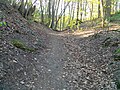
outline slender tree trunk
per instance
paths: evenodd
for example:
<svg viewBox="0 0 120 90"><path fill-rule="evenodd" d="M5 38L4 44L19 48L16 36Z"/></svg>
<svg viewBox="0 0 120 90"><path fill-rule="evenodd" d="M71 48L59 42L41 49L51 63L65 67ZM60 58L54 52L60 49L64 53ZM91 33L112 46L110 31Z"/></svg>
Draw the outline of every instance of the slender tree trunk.
<svg viewBox="0 0 120 90"><path fill-rule="evenodd" d="M69 1L66 6L65 6L63 10L60 14L57 21L56 22L54 29L58 28L57 27L57 25L59 21L62 17L68 5L69 5L70 1Z"/></svg>
<svg viewBox="0 0 120 90"><path fill-rule="evenodd" d="M83 19L83 16L82 18L83 14L82 4L82 0L80 2L80 21L84 20Z"/></svg>
<svg viewBox="0 0 120 90"><path fill-rule="evenodd" d="M102 0L100 0L101 9L102 21L102 27L104 27L105 23L105 14L104 1Z"/></svg>
<svg viewBox="0 0 120 90"><path fill-rule="evenodd" d="M101 16L100 4L100 0L98 0L98 18L102 17Z"/></svg>
<svg viewBox="0 0 120 90"><path fill-rule="evenodd" d="M65 28L65 15L66 9L63 16L63 20L62 29ZM64 8L65 6L65 1L64 3Z"/></svg>
<svg viewBox="0 0 120 90"><path fill-rule="evenodd" d="M87 14L87 0L85 2L85 17Z"/></svg>
<svg viewBox="0 0 120 90"><path fill-rule="evenodd" d="M90 15L90 20L94 19L93 18L93 2L91 2L91 6Z"/></svg>
<svg viewBox="0 0 120 90"><path fill-rule="evenodd" d="M70 6L69 4L69 17L68 24L69 26L72 19L72 13L74 10L73 5L74 7L73 3L73 1Z"/></svg>
<svg viewBox="0 0 120 90"><path fill-rule="evenodd" d="M68 26L70 24L71 18L71 8L69 5L69 15ZM72 3L71 7L72 5L73 5Z"/></svg>
<svg viewBox="0 0 120 90"><path fill-rule="evenodd" d="M107 21L108 23L110 19L109 19L111 15L111 0L106 0L105 7L106 5L105 10L105 18Z"/></svg>
<svg viewBox="0 0 120 90"><path fill-rule="evenodd" d="M62 16L60 20L59 19L60 23L60 32L62 29ZM61 6L61 12L62 14L62 10L63 8L61 4ZM62 0L62 4L63 2L63 0ZM57 27L57 26L56 25L56 27Z"/></svg>
<svg viewBox="0 0 120 90"><path fill-rule="evenodd" d="M40 4L41 14L41 21L44 25L44 13L42 4L42 0L40 0Z"/></svg>
<svg viewBox="0 0 120 90"><path fill-rule="evenodd" d="M117 6L118 2L116 0L115 5L115 13L117 10L118 4Z"/></svg>
<svg viewBox="0 0 120 90"><path fill-rule="evenodd" d="M74 20L74 15L75 17L74 13L75 15L75 3L73 1L74 5L73 3L73 7L72 11L73 9L72 14L72 20Z"/></svg>
<svg viewBox="0 0 120 90"><path fill-rule="evenodd" d="M48 24L50 27L51 19L51 0L49 0L48 5L48 21L49 19Z"/></svg>
<svg viewBox="0 0 120 90"><path fill-rule="evenodd" d="M55 6L54 8L55 1L53 1L52 4L52 19L50 28L54 29L52 28L54 28L54 22L55 16L54 18L55 14L55 8L54 10Z"/></svg>
<svg viewBox="0 0 120 90"><path fill-rule="evenodd" d="M25 2L27 8L24 14L24 17L27 18L27 16L29 9L28 0L26 0L26 4Z"/></svg>
<svg viewBox="0 0 120 90"><path fill-rule="evenodd" d="M79 18L79 4L80 0L78 0L77 3L77 15L76 24Z"/></svg>
<svg viewBox="0 0 120 90"><path fill-rule="evenodd" d="M56 20L55 18L56 22L58 18L58 11L60 3L60 0L59 0L56 7L56 12L55 16L56 14Z"/></svg>

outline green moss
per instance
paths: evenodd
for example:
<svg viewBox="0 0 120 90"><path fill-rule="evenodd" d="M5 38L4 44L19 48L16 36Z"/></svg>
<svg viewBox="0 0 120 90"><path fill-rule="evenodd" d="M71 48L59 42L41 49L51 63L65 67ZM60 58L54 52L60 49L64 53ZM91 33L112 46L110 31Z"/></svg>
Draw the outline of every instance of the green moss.
<svg viewBox="0 0 120 90"><path fill-rule="evenodd" d="M116 54L120 53L120 48L115 51Z"/></svg>
<svg viewBox="0 0 120 90"><path fill-rule="evenodd" d="M10 42L16 47L21 49L25 49L25 45L22 41L15 39Z"/></svg>
<svg viewBox="0 0 120 90"><path fill-rule="evenodd" d="M117 89L120 89L120 81L118 80L116 80Z"/></svg>
<svg viewBox="0 0 120 90"><path fill-rule="evenodd" d="M33 52L37 49L28 47L24 44L25 43L19 40L15 39L13 40L11 40L12 45L13 45L18 48L24 51L25 51Z"/></svg>
<svg viewBox="0 0 120 90"><path fill-rule="evenodd" d="M1 22L0 23L0 27L5 26L7 26L7 23L3 21Z"/></svg>
<svg viewBox="0 0 120 90"><path fill-rule="evenodd" d="M26 50L30 52L33 52L37 50L34 48L27 48L26 46Z"/></svg>

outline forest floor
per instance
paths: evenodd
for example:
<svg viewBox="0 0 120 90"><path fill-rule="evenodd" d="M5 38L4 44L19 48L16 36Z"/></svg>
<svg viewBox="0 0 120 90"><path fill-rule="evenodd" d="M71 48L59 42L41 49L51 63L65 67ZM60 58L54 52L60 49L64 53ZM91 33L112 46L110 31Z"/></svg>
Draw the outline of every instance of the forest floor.
<svg viewBox="0 0 120 90"><path fill-rule="evenodd" d="M117 31L102 31L97 34L95 34L94 30L88 30L81 32L77 31L73 33L65 32L56 32L40 24L35 23L31 23L26 20L15 10L6 5L0 4L0 11L1 9L0 16L5 15L5 20L9 25L0 28L0 90L117 90L116 87L120 88L120 63L118 59L115 62L114 53L120 46L120 31L116 30Z"/></svg>

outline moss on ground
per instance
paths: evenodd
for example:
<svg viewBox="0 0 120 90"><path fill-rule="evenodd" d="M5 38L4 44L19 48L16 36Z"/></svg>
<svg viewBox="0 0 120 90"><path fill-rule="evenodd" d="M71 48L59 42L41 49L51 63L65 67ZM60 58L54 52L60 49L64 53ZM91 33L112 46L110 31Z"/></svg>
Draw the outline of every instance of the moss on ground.
<svg viewBox="0 0 120 90"><path fill-rule="evenodd" d="M24 51L25 51L33 52L37 49L28 47L24 44L25 43L21 41L16 39L12 39L14 40L11 40L11 44L16 47Z"/></svg>

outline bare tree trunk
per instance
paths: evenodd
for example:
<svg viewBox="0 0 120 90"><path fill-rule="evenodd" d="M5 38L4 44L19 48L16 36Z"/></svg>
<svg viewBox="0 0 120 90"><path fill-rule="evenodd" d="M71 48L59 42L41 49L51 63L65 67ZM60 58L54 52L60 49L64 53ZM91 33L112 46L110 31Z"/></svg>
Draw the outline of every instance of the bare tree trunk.
<svg viewBox="0 0 120 90"><path fill-rule="evenodd" d="M102 17L101 16L100 4L100 0L98 0L98 18Z"/></svg>
<svg viewBox="0 0 120 90"><path fill-rule="evenodd" d="M93 2L91 2L91 6L90 15L90 20L94 19L93 18Z"/></svg>
<svg viewBox="0 0 120 90"><path fill-rule="evenodd" d="M55 8L54 10L55 6L54 8L55 0L53 0L52 5L52 19L50 27L51 28L53 29L54 27L54 22L55 16L54 18L55 14Z"/></svg>
<svg viewBox="0 0 120 90"><path fill-rule="evenodd" d="M105 12L104 5L104 1L102 0L100 0L101 9L102 19L102 27L106 26L105 25Z"/></svg>
<svg viewBox="0 0 120 90"><path fill-rule="evenodd" d="M51 21L51 2L50 1L52 0L49 0L48 5L48 21L49 19L48 25L50 25Z"/></svg>
<svg viewBox="0 0 120 90"><path fill-rule="evenodd" d="M74 20L74 15L75 17L74 13L75 15L75 3L73 2L74 3L73 6L72 16L72 20Z"/></svg>
<svg viewBox="0 0 120 90"><path fill-rule="evenodd" d="M44 13L42 4L42 0L40 0L40 4L41 14L41 21L44 25Z"/></svg>
<svg viewBox="0 0 120 90"><path fill-rule="evenodd" d="M82 0L80 2L80 21L84 20L83 19L83 16L82 18L83 14L82 4Z"/></svg>
<svg viewBox="0 0 120 90"><path fill-rule="evenodd" d="M79 4L80 0L78 0L77 3L77 15L76 24L79 18Z"/></svg>
<svg viewBox="0 0 120 90"><path fill-rule="evenodd" d="M62 30L65 26L65 13L64 11L63 19ZM65 1L64 3L64 8L65 6ZM65 11L66 11L66 10L65 9Z"/></svg>
<svg viewBox="0 0 120 90"><path fill-rule="evenodd" d="M72 13L74 10L73 5L73 1L71 7L69 4L69 17L68 24L69 26L71 19L72 21ZM72 12L72 10L73 10L73 11Z"/></svg>
<svg viewBox="0 0 120 90"><path fill-rule="evenodd" d="M87 14L87 0L85 2L85 17Z"/></svg>
<svg viewBox="0 0 120 90"><path fill-rule="evenodd" d="M105 18L107 21L108 23L110 19L109 19L111 15L111 0L106 0L105 7L106 5L105 10Z"/></svg>
<svg viewBox="0 0 120 90"><path fill-rule="evenodd" d="M117 6L118 2L116 0L115 7L115 13L117 10L117 8L118 4Z"/></svg>
<svg viewBox="0 0 120 90"><path fill-rule="evenodd" d="M65 6L63 10L60 14L57 21L56 22L54 29L58 28L57 27L57 25L59 21L62 17L62 16L64 13L66 9L70 2L71 1L69 1L66 6Z"/></svg>
<svg viewBox="0 0 120 90"><path fill-rule="evenodd" d="M25 6L26 4L27 9L25 10L24 17L27 18L27 16L29 9L30 8L28 4L28 0L26 0Z"/></svg>
<svg viewBox="0 0 120 90"><path fill-rule="evenodd" d="M57 4L55 5L57 5L56 8L56 20L55 18L56 22L58 18L58 11L60 3L60 0L59 0Z"/></svg>
<svg viewBox="0 0 120 90"><path fill-rule="evenodd" d="M60 32L62 29L62 16L60 20L59 19L60 23ZM61 4L61 14L62 12L62 8L63 8ZM62 0L62 4L63 2L63 0Z"/></svg>

